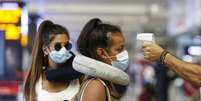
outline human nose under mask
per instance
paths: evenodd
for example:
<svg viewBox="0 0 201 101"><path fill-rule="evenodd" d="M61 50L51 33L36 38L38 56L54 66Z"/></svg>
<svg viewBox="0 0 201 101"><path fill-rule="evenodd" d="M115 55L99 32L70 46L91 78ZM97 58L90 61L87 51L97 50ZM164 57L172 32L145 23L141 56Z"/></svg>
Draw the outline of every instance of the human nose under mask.
<svg viewBox="0 0 201 101"><path fill-rule="evenodd" d="M128 52L125 50L120 53L116 55L116 60L114 61L112 61L112 66L116 67L124 71L128 68L129 59Z"/></svg>
<svg viewBox="0 0 201 101"><path fill-rule="evenodd" d="M49 55L52 61L56 63L64 63L65 62L72 57L72 55L69 50L68 50L64 47L63 47L58 51L54 50L49 53Z"/></svg>

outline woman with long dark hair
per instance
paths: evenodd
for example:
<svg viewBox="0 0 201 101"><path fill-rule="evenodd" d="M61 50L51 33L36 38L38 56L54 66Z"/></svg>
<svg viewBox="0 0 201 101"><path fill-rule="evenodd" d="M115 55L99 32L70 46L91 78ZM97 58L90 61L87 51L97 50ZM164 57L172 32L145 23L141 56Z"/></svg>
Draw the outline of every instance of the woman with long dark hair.
<svg viewBox="0 0 201 101"><path fill-rule="evenodd" d="M128 53L125 49L125 40L120 28L114 25L103 23L100 19L96 18L95 18L93 19L92 19L88 22L87 23L82 30L80 35L77 41L77 48L79 52L83 55L97 60L113 66L120 69L120 70L124 71L127 69L128 65ZM78 93L76 101L119 101L121 96L121 93L125 91L125 86L115 85L117 84L112 83L109 81L102 80L101 78L97 78L96 76L88 76L86 80L83 83L79 93ZM121 89L116 89L119 88L123 88L123 90Z"/></svg>
<svg viewBox="0 0 201 101"><path fill-rule="evenodd" d="M47 20L45 21L44 21L40 24L38 32L35 39L33 48L32 53L32 59L29 71L26 78L24 91L25 99L27 101L58 101L71 100L74 96L78 92L80 87L79 80L81 74L73 69L72 66L72 62L75 56L71 50L70 52L70 50L72 46L70 42L70 37L68 32L67 29L60 25L54 23L48 20Z"/></svg>

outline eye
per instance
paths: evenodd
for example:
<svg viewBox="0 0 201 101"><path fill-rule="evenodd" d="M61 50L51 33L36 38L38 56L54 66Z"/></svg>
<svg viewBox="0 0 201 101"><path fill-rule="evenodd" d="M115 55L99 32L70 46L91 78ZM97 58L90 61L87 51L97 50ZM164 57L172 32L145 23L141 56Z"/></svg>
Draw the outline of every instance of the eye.
<svg viewBox="0 0 201 101"><path fill-rule="evenodd" d="M119 47L116 51L120 52L119 53L123 51L124 50L124 46Z"/></svg>
<svg viewBox="0 0 201 101"><path fill-rule="evenodd" d="M72 48L72 44L71 43L67 43L67 45L66 43L64 47L68 50L70 50Z"/></svg>
<svg viewBox="0 0 201 101"><path fill-rule="evenodd" d="M62 48L62 47L60 43L56 43L54 47L55 50L58 51Z"/></svg>

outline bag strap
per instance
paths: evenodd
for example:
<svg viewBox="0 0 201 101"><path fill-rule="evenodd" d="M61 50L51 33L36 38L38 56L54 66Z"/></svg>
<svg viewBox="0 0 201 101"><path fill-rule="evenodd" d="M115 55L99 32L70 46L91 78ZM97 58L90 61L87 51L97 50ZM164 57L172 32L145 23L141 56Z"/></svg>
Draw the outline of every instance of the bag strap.
<svg viewBox="0 0 201 101"><path fill-rule="evenodd" d="M112 101L111 98L110 92L109 89L105 83L105 82L100 79L98 79L104 86L106 91L107 99L107 101Z"/></svg>

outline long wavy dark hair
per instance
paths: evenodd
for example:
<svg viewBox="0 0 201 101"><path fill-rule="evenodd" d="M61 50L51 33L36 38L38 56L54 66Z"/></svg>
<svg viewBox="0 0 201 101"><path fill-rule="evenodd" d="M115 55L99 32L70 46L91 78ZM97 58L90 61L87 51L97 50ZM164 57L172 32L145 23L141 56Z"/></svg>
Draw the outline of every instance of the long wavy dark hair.
<svg viewBox="0 0 201 101"><path fill-rule="evenodd" d="M67 29L60 25L54 23L48 20L45 20L40 24L39 29L35 38L33 47L32 52L32 59L31 63L27 76L25 80L24 90L25 100L28 101L36 101L36 92L35 90L36 84L40 77L43 72L43 66L47 65L47 58L44 56L43 47L47 46L53 40L55 35L60 34L66 34L69 39L70 39L70 37Z"/></svg>

